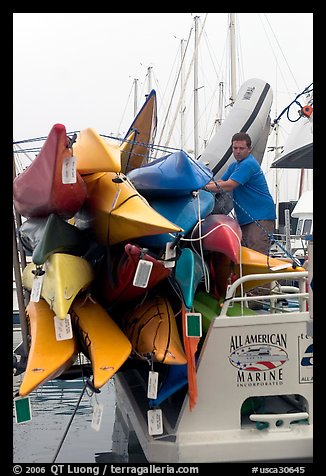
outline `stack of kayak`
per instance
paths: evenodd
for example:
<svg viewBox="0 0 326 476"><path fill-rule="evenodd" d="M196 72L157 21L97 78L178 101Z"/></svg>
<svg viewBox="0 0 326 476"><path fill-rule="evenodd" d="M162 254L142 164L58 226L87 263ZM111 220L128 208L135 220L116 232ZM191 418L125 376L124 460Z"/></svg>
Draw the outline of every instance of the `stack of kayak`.
<svg viewBox="0 0 326 476"><path fill-rule="evenodd" d="M213 213L216 197L203 189L213 176L206 166L191 158L183 151L176 151L151 161L149 157L156 125L155 91L151 92L120 146L104 139L92 128L83 130L68 138L64 124L54 124L40 152L29 167L14 179L13 195L15 208L26 219L18 231L18 236L32 260L22 272L22 285L32 293L25 311L31 337L27 365L19 392L21 396L27 395L48 380L61 376L72 366L81 351L91 362L93 388L99 389L120 369L130 365L148 369L148 363L161 372L157 402L161 401L183 386L190 385L190 369L195 370L199 351L212 322L219 313L230 280L245 274L266 272L266 280L250 283L253 288L268 281L268 271L280 265L282 270L292 271L291 263L266 257L241 245L241 229L231 216ZM190 312L202 313L202 335L195 340L185 331L185 315Z"/></svg>

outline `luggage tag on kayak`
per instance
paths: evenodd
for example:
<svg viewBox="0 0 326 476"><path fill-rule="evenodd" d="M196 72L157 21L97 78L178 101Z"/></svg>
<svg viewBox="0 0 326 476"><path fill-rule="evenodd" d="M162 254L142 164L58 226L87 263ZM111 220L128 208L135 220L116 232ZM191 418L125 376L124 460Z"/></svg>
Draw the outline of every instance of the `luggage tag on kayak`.
<svg viewBox="0 0 326 476"><path fill-rule="evenodd" d="M172 249L171 247L173 243L172 242L168 242L166 243L164 267L167 268L172 268L175 266L175 262L174 257L175 259L176 255L177 250L175 245ZM171 261L167 261L170 260L171 258Z"/></svg>
<svg viewBox="0 0 326 476"><path fill-rule="evenodd" d="M231 284L229 284L228 286L227 284L226 295L228 295L228 292L231 286ZM230 301L229 306L229 308L232 308L234 304L234 301Z"/></svg>
<svg viewBox="0 0 326 476"><path fill-rule="evenodd" d="M163 433L162 411L161 409L154 409L152 410L148 410L147 412L148 426L149 435L159 435Z"/></svg>
<svg viewBox="0 0 326 476"><path fill-rule="evenodd" d="M57 341L66 340L73 338L73 334L71 322L71 318L70 314L67 314L64 319L60 319L58 316L54 316L54 322L56 339Z"/></svg>
<svg viewBox="0 0 326 476"><path fill-rule="evenodd" d="M16 423L20 424L32 420L32 413L31 408L30 397L28 396L26 397L18 397L14 399L15 417Z"/></svg>
<svg viewBox="0 0 326 476"><path fill-rule="evenodd" d="M137 266L133 280L133 285L137 287L139 287L146 288L149 280L153 265L153 262L141 259L140 259Z"/></svg>
<svg viewBox="0 0 326 476"><path fill-rule="evenodd" d="M42 273L44 274L38 275L36 274L33 279L32 290L31 289L30 301L35 302L39 302L41 294L44 276L46 274Z"/></svg>
<svg viewBox="0 0 326 476"><path fill-rule="evenodd" d="M292 265L289 263L285 263L283 264L277 265L273 267L270 268L272 272L273 271L278 271L280 270L290 268L288 267Z"/></svg>
<svg viewBox="0 0 326 476"><path fill-rule="evenodd" d="M91 428L95 430L95 431L99 431L100 429L102 418L103 412L103 408L104 408L103 404L99 403L96 402L96 403L93 408L93 413L92 417Z"/></svg>
<svg viewBox="0 0 326 476"><path fill-rule="evenodd" d="M72 156L73 157L67 157L63 159L62 170L62 183L65 184L73 184L77 182L76 167L76 157Z"/></svg>
<svg viewBox="0 0 326 476"><path fill-rule="evenodd" d="M148 379L147 398L151 399L155 399L157 398L158 378L158 372L154 371L149 371Z"/></svg>
<svg viewBox="0 0 326 476"><path fill-rule="evenodd" d="M186 336L189 337L201 337L202 335L202 314L200 313L188 312L189 313L185 313L186 321Z"/></svg>

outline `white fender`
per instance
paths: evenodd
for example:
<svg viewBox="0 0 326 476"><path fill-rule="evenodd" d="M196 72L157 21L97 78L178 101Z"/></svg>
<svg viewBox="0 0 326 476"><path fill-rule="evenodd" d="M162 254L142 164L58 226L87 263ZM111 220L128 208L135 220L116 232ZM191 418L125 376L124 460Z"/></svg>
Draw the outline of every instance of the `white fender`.
<svg viewBox="0 0 326 476"><path fill-rule="evenodd" d="M222 124L199 158L199 162L205 164L213 171L215 180L220 177L234 159L232 152L231 141L233 135L238 132L246 132L251 136L253 150L252 153L260 164L261 163L270 131L270 113L273 97L271 86L266 82L260 79L254 78L245 82L240 88L231 111Z"/></svg>

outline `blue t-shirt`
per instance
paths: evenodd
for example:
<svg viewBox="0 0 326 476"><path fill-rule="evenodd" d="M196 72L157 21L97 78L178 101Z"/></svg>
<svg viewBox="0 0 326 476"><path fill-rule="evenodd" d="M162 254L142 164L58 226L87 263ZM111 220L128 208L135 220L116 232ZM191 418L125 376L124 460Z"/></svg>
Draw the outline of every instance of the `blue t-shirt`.
<svg viewBox="0 0 326 476"><path fill-rule="evenodd" d="M248 157L238 162L236 161L231 164L221 178L223 180L231 179L241 184L233 190L233 195L234 207L239 225L244 225L252 222L256 220L276 220L276 214L275 205L268 188L267 182L258 162L251 153Z"/></svg>

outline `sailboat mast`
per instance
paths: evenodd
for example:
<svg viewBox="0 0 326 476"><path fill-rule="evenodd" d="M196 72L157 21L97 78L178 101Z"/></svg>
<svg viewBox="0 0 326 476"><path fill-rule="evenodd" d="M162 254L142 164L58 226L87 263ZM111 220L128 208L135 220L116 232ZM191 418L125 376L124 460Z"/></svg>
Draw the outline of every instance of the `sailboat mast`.
<svg viewBox="0 0 326 476"><path fill-rule="evenodd" d="M185 44L185 40L181 39L181 72L181 95L180 114L180 127L181 131L180 138L180 148L183 150L185 146L185 99L184 94L182 94L184 90L185 76L184 71L184 66Z"/></svg>
<svg viewBox="0 0 326 476"><path fill-rule="evenodd" d="M277 231L279 228L279 185L278 181L279 181L278 173L278 169L276 167L275 172L275 196L276 216L276 222L275 226ZM278 143L279 129L279 125L277 122L275 129L275 150L274 161L278 155Z"/></svg>
<svg viewBox="0 0 326 476"><path fill-rule="evenodd" d="M194 20L195 24L195 47L194 70L194 158L197 158L198 154L198 20L199 16L195 16Z"/></svg>
<svg viewBox="0 0 326 476"><path fill-rule="evenodd" d="M237 83L236 72L236 46L235 23L235 13L229 13L229 18L230 40L230 69L231 69L230 73L231 79L230 77L231 83L231 95L230 99L232 104L234 103L236 96L237 92L236 81Z"/></svg>
<svg viewBox="0 0 326 476"><path fill-rule="evenodd" d="M217 133L218 128L221 126L223 118L223 111L224 91L224 84L223 82L219 82L219 94L218 107L218 111L217 118L215 122L215 129Z"/></svg>
<svg viewBox="0 0 326 476"><path fill-rule="evenodd" d="M148 93L149 95L152 89L152 68L151 66L147 68L147 72L148 86Z"/></svg>
<svg viewBox="0 0 326 476"><path fill-rule="evenodd" d="M134 78L134 116L136 116L138 109L138 79L136 78Z"/></svg>
<svg viewBox="0 0 326 476"><path fill-rule="evenodd" d="M175 124L177 115L178 115L180 110L180 106L186 85L188 81L192 68L194 61L195 57L197 53L196 50L193 54L193 56L185 79L184 86L179 99L174 117L173 118L171 127L166 140L165 142L165 146L168 146ZM207 17L207 13L202 24L201 30L198 37L197 45L197 49L204 29L204 28ZM167 123L167 116L164 121L163 127L161 133L160 138L158 142L160 143L162 138L166 123Z"/></svg>

